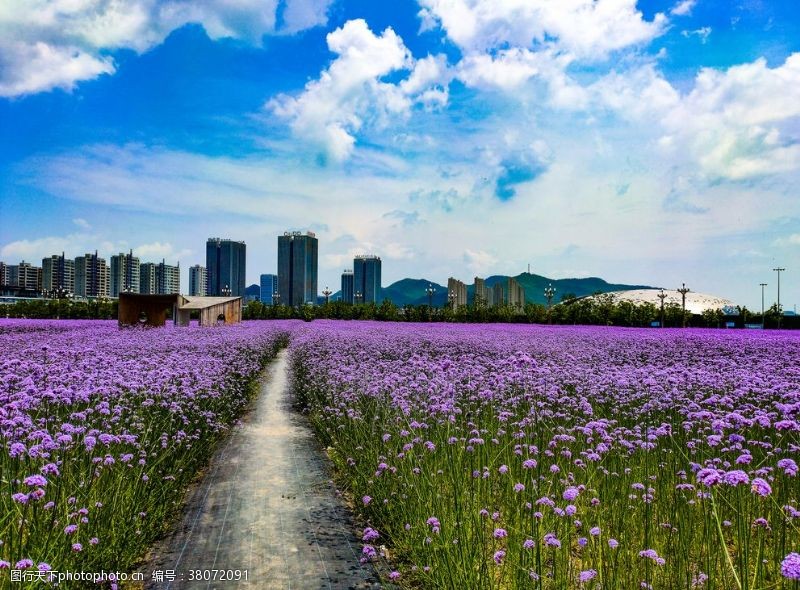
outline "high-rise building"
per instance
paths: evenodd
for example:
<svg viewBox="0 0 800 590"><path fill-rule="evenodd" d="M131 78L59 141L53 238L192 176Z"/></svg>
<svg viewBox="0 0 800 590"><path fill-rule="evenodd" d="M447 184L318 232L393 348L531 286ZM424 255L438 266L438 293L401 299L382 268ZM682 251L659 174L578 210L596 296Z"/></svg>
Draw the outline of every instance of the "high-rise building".
<svg viewBox="0 0 800 590"><path fill-rule="evenodd" d="M278 278L276 274L260 274L260 301L265 304L271 305L275 301L274 294L278 292Z"/></svg>
<svg viewBox="0 0 800 590"><path fill-rule="evenodd" d="M4 262L0 262L0 286L9 286L9 266Z"/></svg>
<svg viewBox="0 0 800 590"><path fill-rule="evenodd" d="M476 276L474 279L474 284L473 303L476 307L481 306L486 306L490 305L489 299L488 290L485 284L485 280Z"/></svg>
<svg viewBox="0 0 800 590"><path fill-rule="evenodd" d="M467 291L466 286L463 282L452 277L448 278L448 302L452 305L453 309L467 305Z"/></svg>
<svg viewBox="0 0 800 590"><path fill-rule="evenodd" d="M6 272L7 278L7 286L14 287L24 290L34 292L42 292L42 277L43 275L41 267L35 267L23 260L17 265L8 265Z"/></svg>
<svg viewBox="0 0 800 590"><path fill-rule="evenodd" d="M87 253L83 256L76 258L74 262L75 272L75 295L81 297L108 297L109 293L109 268L104 258L99 257L96 250L94 254Z"/></svg>
<svg viewBox="0 0 800 590"><path fill-rule="evenodd" d="M340 293L341 301L352 304L354 301L354 275L352 270L344 270L341 276L341 289Z"/></svg>
<svg viewBox="0 0 800 590"><path fill-rule="evenodd" d="M524 288L513 278L509 276L508 281L508 304L518 309L524 308L525 303Z"/></svg>
<svg viewBox="0 0 800 590"><path fill-rule="evenodd" d="M120 293L140 293L140 258L133 256L132 249L128 254L122 253L111 256L110 271L110 297L118 297Z"/></svg>
<svg viewBox="0 0 800 590"><path fill-rule="evenodd" d="M195 265L189 268L189 296L205 296L207 293L207 280L206 267L199 265Z"/></svg>
<svg viewBox="0 0 800 590"><path fill-rule="evenodd" d="M310 303L315 305L317 298L318 274L318 240L313 232L304 233L295 231L285 232L282 236L278 236L278 279L280 302L294 307Z"/></svg>
<svg viewBox="0 0 800 590"><path fill-rule="evenodd" d="M55 255L42 259L42 290L52 297L58 292L60 295L75 294L75 271L74 260L66 258L64 252L60 255Z"/></svg>
<svg viewBox="0 0 800 590"><path fill-rule="evenodd" d="M207 239L206 260L207 286L207 295L214 296L230 295L244 298L246 286L246 244L242 241L235 241L228 239L211 238Z"/></svg>
<svg viewBox="0 0 800 590"><path fill-rule="evenodd" d="M161 295L172 294L176 294L180 292L180 269L179 265L174 266L166 264L164 259L161 263L142 263L140 266L140 294L156 294Z"/></svg>
<svg viewBox="0 0 800 590"><path fill-rule="evenodd" d="M140 264L140 282L139 293L148 295L157 294L156 271L156 264L151 262Z"/></svg>
<svg viewBox="0 0 800 590"><path fill-rule="evenodd" d="M162 262L156 265L156 280L157 294L167 295L180 293L180 268L179 263L176 265L167 265L162 258Z"/></svg>
<svg viewBox="0 0 800 590"><path fill-rule="evenodd" d="M373 255L361 255L355 257L353 264L354 266L353 270L354 296L360 303L379 303L381 299L381 261L380 257Z"/></svg>
<svg viewBox="0 0 800 590"><path fill-rule="evenodd" d="M505 304L505 297L502 284L498 283L493 286L491 290L492 294L492 306L500 306Z"/></svg>

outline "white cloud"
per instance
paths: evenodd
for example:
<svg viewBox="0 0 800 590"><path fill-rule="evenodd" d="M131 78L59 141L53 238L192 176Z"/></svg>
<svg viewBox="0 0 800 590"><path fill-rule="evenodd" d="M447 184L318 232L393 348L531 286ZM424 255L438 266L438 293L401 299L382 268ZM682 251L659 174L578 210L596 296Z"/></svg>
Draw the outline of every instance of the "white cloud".
<svg viewBox="0 0 800 590"><path fill-rule="evenodd" d="M363 19L350 20L327 36L328 48L338 56L318 79L308 83L302 93L297 96L281 95L267 102L267 107L276 115L289 121L295 135L320 146L335 160L343 161L353 154L357 133L366 125L380 129L399 118L406 117L415 101L430 105L446 102L447 94L437 78L446 75L445 59L431 56L415 62L399 36L390 28L375 36ZM409 70L412 74L398 85L381 80L386 76L394 72Z"/></svg>
<svg viewBox="0 0 800 590"><path fill-rule="evenodd" d="M658 134L657 143L663 153L674 160L696 168L711 179L739 180L800 169L800 53L794 53L780 66L769 68L763 58L722 71L706 68L698 73L694 86L688 94L681 95L651 64L622 74L613 73L592 86L591 90L598 101L625 117L637 122L648 122Z"/></svg>
<svg viewBox="0 0 800 590"><path fill-rule="evenodd" d="M680 33L687 38L694 36L698 37L698 38L702 44L707 44L708 38L712 32L712 28L710 26L706 26L695 30L684 30Z"/></svg>
<svg viewBox="0 0 800 590"><path fill-rule="evenodd" d="M677 16L685 16L690 15L693 9L697 2L697 0L681 0L675 5L670 9L670 14Z"/></svg>
<svg viewBox="0 0 800 590"><path fill-rule="evenodd" d="M77 83L115 72L114 62L107 52L127 48L142 53L162 42L171 31L190 23L201 24L211 38L233 37L258 46L264 35L282 32L291 33L326 22L329 0L290 0L284 11L285 28L276 32L276 12L279 0L205 0L201 3L190 0L4 0L0 5L0 96L13 97L61 88L70 92Z"/></svg>
<svg viewBox="0 0 800 590"><path fill-rule="evenodd" d="M103 252L109 252L127 249L125 242L112 242L102 239L97 233L77 232L59 236L48 236L32 239L25 239L12 241L0 247L0 258L10 264L24 260L38 266L43 258L64 252L68 258L73 258L88 252L93 252L99 248Z"/></svg>
<svg viewBox="0 0 800 590"><path fill-rule="evenodd" d="M86 219L80 218L75 218L72 220L75 225L84 230L89 230L91 227L89 223Z"/></svg>
<svg viewBox="0 0 800 590"><path fill-rule="evenodd" d="M327 23L327 12L333 0L287 0L286 6L283 15L285 32L292 33Z"/></svg>
<svg viewBox="0 0 800 590"><path fill-rule="evenodd" d="M463 260L470 272L479 275L490 274L496 266L498 261L497 258L488 252L481 250L465 249L463 257Z"/></svg>
<svg viewBox="0 0 800 590"><path fill-rule="evenodd" d="M459 62L457 70L459 78L468 86L481 88L496 87L505 90L513 90L541 72L540 55L527 49L516 48L499 51L494 55L482 53L473 53L466 56Z"/></svg>
<svg viewBox="0 0 800 590"><path fill-rule="evenodd" d="M426 27L438 22L450 39L466 52L482 52L495 48L512 47L531 48L535 45L551 43L561 50L583 59L593 60L603 58L613 51L648 42L661 34L666 26L666 17L660 13L651 21L646 21L636 7L636 0L562 0L555 2L548 0L421 0L422 9L420 15Z"/></svg>
<svg viewBox="0 0 800 590"><path fill-rule="evenodd" d="M29 44L17 42L8 42L0 41L0 97L10 97L39 92L57 87L70 91L78 82L95 78L100 75L114 73L114 65L109 58L96 58L74 47L66 47L52 46L42 42Z"/></svg>
<svg viewBox="0 0 800 590"><path fill-rule="evenodd" d="M176 249L170 242L155 242L142 244L133 248L135 254L143 261L159 261L162 259L171 260L173 264L178 261L192 255L193 251L190 249Z"/></svg>

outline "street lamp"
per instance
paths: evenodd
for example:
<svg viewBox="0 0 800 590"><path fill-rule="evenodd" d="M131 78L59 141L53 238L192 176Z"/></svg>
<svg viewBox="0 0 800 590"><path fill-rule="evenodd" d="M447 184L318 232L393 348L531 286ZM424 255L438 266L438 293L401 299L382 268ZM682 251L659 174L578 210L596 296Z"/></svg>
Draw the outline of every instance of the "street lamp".
<svg viewBox="0 0 800 590"><path fill-rule="evenodd" d="M667 295L662 288L660 292L657 296L661 301L661 328L665 327L664 326L664 301L667 296Z"/></svg>
<svg viewBox="0 0 800 590"><path fill-rule="evenodd" d="M448 293L448 297L450 304L451 309L455 309L455 304L457 297L457 293L456 295L455 291L452 291Z"/></svg>
<svg viewBox="0 0 800 590"><path fill-rule="evenodd" d="M332 293L332 292L327 285L322 292L322 293L325 298L325 304L327 305L329 301L329 297Z"/></svg>
<svg viewBox="0 0 800 590"><path fill-rule="evenodd" d="M226 297L231 295L231 291L230 287L226 284L227 285L224 285L221 291L222 296L224 296Z"/></svg>
<svg viewBox="0 0 800 590"><path fill-rule="evenodd" d="M280 295L280 293L279 292L275 292L274 294L273 292L273 303L275 306L279 305Z"/></svg>
<svg viewBox="0 0 800 590"><path fill-rule="evenodd" d="M429 303L429 308L432 308L432 302L433 296L436 291L435 287L433 287L430 283L429 285L425 290L426 293L428 297Z"/></svg>
<svg viewBox="0 0 800 590"><path fill-rule="evenodd" d="M773 268L773 271L777 272L777 300L778 322L778 330L781 327L782 311L780 303L780 273L786 270L785 268Z"/></svg>
<svg viewBox="0 0 800 590"><path fill-rule="evenodd" d="M682 308L683 312L682 321L682 327L685 328L686 326L686 307L685 303L686 299L686 294L691 290L688 288L686 288L685 283L682 283L682 288L677 290L682 296Z"/></svg>
<svg viewBox="0 0 800 590"><path fill-rule="evenodd" d="M548 322L549 324L551 321L550 311L551 307L551 303L556 291L556 289L550 284L544 289L544 295L547 300Z"/></svg>
<svg viewBox="0 0 800 590"><path fill-rule="evenodd" d="M358 304L362 302L363 296L362 292L358 291L357 290L354 294L354 299L356 300L356 304Z"/></svg>
<svg viewBox="0 0 800 590"><path fill-rule="evenodd" d="M762 327L762 331L765 327L765 311L764 306L765 308L764 301L765 297L764 293L765 291L765 287L769 284L765 283L760 283L761 289L761 303L762 303L761 307Z"/></svg>

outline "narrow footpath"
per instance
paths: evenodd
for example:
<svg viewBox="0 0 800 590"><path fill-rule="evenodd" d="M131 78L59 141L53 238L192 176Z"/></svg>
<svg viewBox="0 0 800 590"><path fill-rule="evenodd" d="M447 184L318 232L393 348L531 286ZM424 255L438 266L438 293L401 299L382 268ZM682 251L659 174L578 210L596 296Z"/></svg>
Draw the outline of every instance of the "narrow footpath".
<svg viewBox="0 0 800 590"><path fill-rule="evenodd" d="M330 466L308 425L291 407L288 373L288 352L283 349L272 363L254 406L214 456L204 478L190 493L183 517L177 527L155 547L145 573L147 589L159 590L256 588L261 589L366 589L381 588L373 567L359 564L360 547L349 512L336 494L330 481ZM240 580L197 580L198 574L212 578L214 569L226 571ZM156 582L151 578L153 570L174 571L175 579Z"/></svg>

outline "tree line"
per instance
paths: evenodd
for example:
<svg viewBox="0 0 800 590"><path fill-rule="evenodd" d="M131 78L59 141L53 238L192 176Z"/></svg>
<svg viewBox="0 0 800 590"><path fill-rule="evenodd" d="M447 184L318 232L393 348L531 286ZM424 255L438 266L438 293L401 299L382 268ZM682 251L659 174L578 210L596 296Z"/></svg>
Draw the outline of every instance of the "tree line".
<svg viewBox="0 0 800 590"><path fill-rule="evenodd" d="M310 305L295 307L250 302L243 310L243 319L300 319L304 320L325 319L425 322L500 323L526 323L572 325L606 325L636 327L649 327L662 322L662 311L660 307L648 302L638 304L627 301L617 301L612 295L600 294L590 298L566 297L560 304L550 307L537 303L527 303L521 307L506 305L488 306L480 302L462 306L433 307L426 305L409 305L399 306L387 299L380 303L353 304L335 301L315 306ZM737 307L737 315L726 315L720 310L708 310L701 315L684 312L680 305L671 302L663 307L663 326L668 327L727 327L729 323L740 328L746 324L761 325L762 315L750 312L746 307ZM776 304L764 313L764 328L778 328L779 314ZM795 317L783 317L781 326L785 328L800 328L800 324Z"/></svg>
<svg viewBox="0 0 800 590"><path fill-rule="evenodd" d="M570 325L606 325L636 327L649 327L662 321L661 308L651 303L636 303L615 300L614 296L601 294L590 298L565 297L560 304L550 307L537 303L528 303L521 307L507 305L487 306L479 301L465 306L432 307L427 305L409 305L399 306L387 299L380 303L351 304L339 301L296 307L263 304L257 301L250 302L244 307L242 316L244 320L299 319L307 321L323 319L430 322L493 323L526 323ZM40 319L117 319L118 306L116 299L100 299L87 301L35 299L0 305L0 317ZM743 307L737 307L737 315L726 315L720 310L707 310L701 315L684 314L680 305L672 303L664 305L663 322L665 327L726 327L731 323L738 328L762 324L762 316ZM779 318L783 328L800 329L800 316L781 317L775 304L764 313L763 322L766 329L777 328Z"/></svg>

